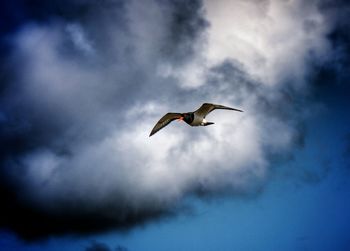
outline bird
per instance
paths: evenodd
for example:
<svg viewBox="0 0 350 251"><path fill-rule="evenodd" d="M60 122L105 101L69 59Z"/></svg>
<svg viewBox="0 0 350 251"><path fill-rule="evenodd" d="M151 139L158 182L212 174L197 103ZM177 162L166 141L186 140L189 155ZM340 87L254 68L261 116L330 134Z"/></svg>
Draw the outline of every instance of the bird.
<svg viewBox="0 0 350 251"><path fill-rule="evenodd" d="M243 112L242 110L221 105L209 103L203 103L197 110L193 112L179 113L175 113L171 112L164 115L156 124L153 128L149 136L150 137L166 126L170 123L175 120L183 121L187 123L188 125L193 126L206 126L214 124L214 122L210 122L206 121L205 117L211 112L216 109L232 110L234 111Z"/></svg>

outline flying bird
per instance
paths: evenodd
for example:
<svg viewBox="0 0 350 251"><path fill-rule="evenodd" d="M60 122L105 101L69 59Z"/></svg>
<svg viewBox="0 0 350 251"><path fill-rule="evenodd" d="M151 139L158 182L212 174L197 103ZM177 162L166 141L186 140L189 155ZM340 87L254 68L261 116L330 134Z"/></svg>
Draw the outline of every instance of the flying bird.
<svg viewBox="0 0 350 251"><path fill-rule="evenodd" d="M185 121L188 125L193 126L207 126L215 123L211 122L206 122L205 118L209 113L216 109L220 109L231 110L240 112L244 112L241 110L221 105L214 104L208 103L204 103L200 108L193 112L181 113L168 113L163 116L157 123L152 130L149 136L151 136L166 126L171 122L174 120Z"/></svg>

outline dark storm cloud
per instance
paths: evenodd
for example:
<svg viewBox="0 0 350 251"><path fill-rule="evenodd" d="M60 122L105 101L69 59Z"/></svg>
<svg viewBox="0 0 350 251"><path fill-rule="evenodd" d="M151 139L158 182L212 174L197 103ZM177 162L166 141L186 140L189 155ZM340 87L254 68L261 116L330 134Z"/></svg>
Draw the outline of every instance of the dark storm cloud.
<svg viewBox="0 0 350 251"><path fill-rule="evenodd" d="M6 39L11 48L1 62L0 135L0 192L4 202L1 207L0 226L14 231L26 239L44 238L53 234L87 234L114 228L123 230L184 211L183 197L193 194L214 196L223 193L242 195L258 194L263 188L271 160L288 158L292 147L303 145L303 121L310 109L304 109L309 103L302 87L289 76L297 75L296 79L308 78L311 67L304 67L305 61L317 59L327 41L323 29L319 33L303 30L301 35L316 42L313 49L313 43L290 39L301 47L296 61L277 69L281 84L267 84L261 79L234 55L228 55L215 62L205 56L209 39L207 32L210 27L201 1L51 1L45 4L38 1L19 2L17 6L22 18L12 14L8 16L14 28L5 27ZM245 111L244 115L216 113L215 118L222 124L207 130L186 128L176 131L174 124L167 126L167 134L161 132L150 140L148 136L149 130L161 114L174 109L193 110L203 102L214 102L237 106ZM275 40L281 29L276 27L277 34L268 34L268 39ZM272 8L279 8L277 3L271 1ZM312 28L321 28L316 22ZM271 60L267 54L266 63ZM13 5L6 7L12 11ZM273 54L272 61L278 58Z"/></svg>
<svg viewBox="0 0 350 251"><path fill-rule="evenodd" d="M328 65L328 68L324 69L324 75L325 81L318 81L322 84L323 82L327 83L329 82L327 78L329 78L334 81L338 84L347 84L349 76L349 72L348 69L350 65L350 36L349 32L350 26L349 18L350 12L350 3L347 1L323 1L320 5L321 10L326 14L333 18L330 18L334 24L334 28L329 34L329 39L334 50L335 56L333 59L332 65Z"/></svg>
<svg viewBox="0 0 350 251"><path fill-rule="evenodd" d="M182 62L193 53L193 44L205 26L205 22L201 15L201 5L199 1L157 1L152 1L142 4L119 1L61 2L40 3L31 1L13 6L6 5L7 9L16 8L22 15L20 21L14 12L10 12L10 18L18 35L11 34L11 39L20 41L15 51L7 55L1 66L4 83L2 89L0 117L1 155L1 197L6 200L1 209L1 226L15 231L25 238L41 238L47 235L71 232L81 233L99 231L113 227L123 229L171 214L168 205L149 205L140 209L130 208L127 192L117 188L105 199L101 198L103 205L92 206L95 202L70 200L67 195L53 203L53 207L64 208L55 212L41 210L42 206L33 201L23 188L17 187L18 183L28 179L26 170L27 160L31 159L33 153L55 156L55 160L68 159L75 155L74 151L86 144L94 144L109 135L114 130L124 126L125 114L121 111L146 94L157 97L157 93L148 93L147 89L160 83L149 81L144 85L154 67L145 59L157 64L156 60ZM61 86L66 85L67 90L51 90L44 87L56 78L59 80L54 85ZM146 15L140 18L152 18L151 14L161 15L148 23L138 19L139 12ZM89 80L88 71L102 71L96 79ZM31 72L47 74L56 77L47 79L40 76L31 76ZM47 60L48 64L35 66L35 62L30 59L38 57L39 62ZM43 180L37 189L42 190L48 181ZM72 164L67 164L63 168L69 173ZM51 67L58 63L64 65L63 69ZM151 8L150 13L144 13L143 8ZM174 88L170 86L163 86L171 92ZM158 39L151 39L156 35L163 36ZM164 28L158 21L166 22ZM26 45L31 47L31 51L27 51ZM105 81L105 83L94 83L94 81ZM165 59L168 54L171 59ZM66 178L71 179L68 173Z"/></svg>
<svg viewBox="0 0 350 251"><path fill-rule="evenodd" d="M85 249L85 251L111 251L110 247L106 244L99 242L92 242L90 246Z"/></svg>
<svg viewBox="0 0 350 251"><path fill-rule="evenodd" d="M89 245L91 246L86 247L85 251L128 251L129 249L123 246L119 245L114 248L115 249L110 248L107 244L100 242L94 241Z"/></svg>
<svg viewBox="0 0 350 251"><path fill-rule="evenodd" d="M345 170L350 170L350 133L348 133L345 137L345 148L342 155L344 162L344 167L347 169Z"/></svg>

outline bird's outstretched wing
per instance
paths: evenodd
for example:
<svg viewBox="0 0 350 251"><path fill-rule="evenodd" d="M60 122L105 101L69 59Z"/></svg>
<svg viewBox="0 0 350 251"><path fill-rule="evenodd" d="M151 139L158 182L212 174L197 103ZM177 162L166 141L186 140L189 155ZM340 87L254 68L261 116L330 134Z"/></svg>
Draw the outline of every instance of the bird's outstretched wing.
<svg viewBox="0 0 350 251"><path fill-rule="evenodd" d="M208 103L204 103L201 107L194 112L196 114L204 118L206 117L206 115L213 111L213 110L218 109L235 110L234 111L244 112L241 110L237 109L221 105L214 104Z"/></svg>
<svg viewBox="0 0 350 251"><path fill-rule="evenodd" d="M149 136L151 136L167 125L174 120L177 119L181 118L181 114L179 113L167 113L159 120L152 130Z"/></svg>

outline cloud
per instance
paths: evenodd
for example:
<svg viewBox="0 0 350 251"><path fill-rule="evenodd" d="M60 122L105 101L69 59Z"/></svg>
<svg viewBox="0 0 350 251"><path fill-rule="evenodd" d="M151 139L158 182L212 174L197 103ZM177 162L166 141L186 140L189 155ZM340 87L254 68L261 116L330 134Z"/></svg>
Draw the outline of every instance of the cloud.
<svg viewBox="0 0 350 251"><path fill-rule="evenodd" d="M194 194L210 195L223 194L249 195L261 190L267 179L272 157L288 156L293 148L301 143L303 135L302 122L313 108L308 102L308 80L313 71L314 63L323 64L332 59L332 47L327 36L333 27L328 14L321 11L316 0L306 4L299 1L221 1L217 3L196 1L131 1L73 2L67 6L59 5L60 13L51 14L21 26L17 32L11 34L12 49L6 56L6 66L11 73L5 82L0 101L1 171L1 193L10 202L2 208L1 226L12 229L25 238L36 238L52 234L97 232L113 227L124 229L172 214L185 207L181 199ZM153 137L148 137L149 131L160 116L169 111L188 111L196 109L203 102L219 103L243 109L243 114L217 110L207 118L216 122L215 126L196 129L174 123ZM36 11L50 8L44 5Z"/></svg>
<svg viewBox="0 0 350 251"><path fill-rule="evenodd" d="M310 56L321 63L328 59L329 51L329 42L326 36L330 29L328 19L320 11L318 5L319 1L311 1L307 3L300 1L281 1L277 0L265 1L230 1L222 0L218 2L206 1L208 8L208 15L211 25L209 32L209 42L208 57L215 62L219 62L228 55L236 58L243 63L248 72L265 84L274 85L280 85L287 81L292 81L301 85L309 72L308 61Z"/></svg>
<svg viewBox="0 0 350 251"><path fill-rule="evenodd" d="M350 169L350 133L348 133L344 138L345 144L345 148L342 154L344 165L343 165L347 171L348 170Z"/></svg>
<svg viewBox="0 0 350 251"><path fill-rule="evenodd" d="M113 251L111 250L120 251L128 251L128 248L125 247L121 245L117 245L115 249L111 249L107 244L100 242L94 241L89 245L91 246L86 247L85 251Z"/></svg>
<svg viewBox="0 0 350 251"><path fill-rule="evenodd" d="M88 247L84 250L89 251L108 251L112 250L105 244L103 243L99 243L95 242L91 244L92 245Z"/></svg>

